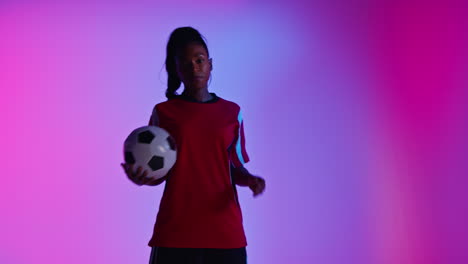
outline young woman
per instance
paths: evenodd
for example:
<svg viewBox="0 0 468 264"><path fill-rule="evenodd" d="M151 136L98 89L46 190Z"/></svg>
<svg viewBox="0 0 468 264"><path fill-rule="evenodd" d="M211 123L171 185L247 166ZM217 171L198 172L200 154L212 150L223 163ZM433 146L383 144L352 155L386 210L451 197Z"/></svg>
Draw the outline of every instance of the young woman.
<svg viewBox="0 0 468 264"><path fill-rule="evenodd" d="M139 167L135 172L131 164L121 164L125 172L131 181L138 185L156 185L166 182L152 237L148 244L151 248L150 264L183 263L212 264L246 264L246 241L242 221L242 215L237 194L236 185L249 187L255 196L264 192L266 182L263 178L253 175L243 166L249 159L245 147L243 120L239 106L208 91L208 83L213 66L205 40L198 31L190 27L176 28L171 34L167 46L166 69L168 74L167 101L154 105L149 124L165 128L175 139L178 151L176 163L167 176L160 180L152 181L145 178L148 173ZM175 92L184 83L184 91L179 95Z"/></svg>

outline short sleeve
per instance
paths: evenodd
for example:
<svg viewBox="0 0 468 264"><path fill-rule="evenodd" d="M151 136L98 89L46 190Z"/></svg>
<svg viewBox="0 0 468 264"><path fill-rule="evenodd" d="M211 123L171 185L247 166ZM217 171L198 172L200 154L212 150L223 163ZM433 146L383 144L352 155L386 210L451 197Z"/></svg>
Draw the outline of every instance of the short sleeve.
<svg viewBox="0 0 468 264"><path fill-rule="evenodd" d="M231 162L233 166L237 168L242 166L250 160L246 150L245 138L244 129L244 123L241 111L239 111L237 119L238 124L236 133L237 135L232 146L231 145L230 152Z"/></svg>
<svg viewBox="0 0 468 264"><path fill-rule="evenodd" d="M148 123L149 126L158 126L159 124L159 119L156 106L153 109L153 110Z"/></svg>

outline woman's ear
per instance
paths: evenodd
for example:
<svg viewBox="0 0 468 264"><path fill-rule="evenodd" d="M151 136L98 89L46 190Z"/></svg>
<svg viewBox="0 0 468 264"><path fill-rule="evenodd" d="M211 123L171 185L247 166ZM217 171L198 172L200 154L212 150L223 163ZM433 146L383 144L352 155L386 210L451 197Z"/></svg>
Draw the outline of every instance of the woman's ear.
<svg viewBox="0 0 468 264"><path fill-rule="evenodd" d="M212 58L209 59L210 66L210 70L213 70Z"/></svg>

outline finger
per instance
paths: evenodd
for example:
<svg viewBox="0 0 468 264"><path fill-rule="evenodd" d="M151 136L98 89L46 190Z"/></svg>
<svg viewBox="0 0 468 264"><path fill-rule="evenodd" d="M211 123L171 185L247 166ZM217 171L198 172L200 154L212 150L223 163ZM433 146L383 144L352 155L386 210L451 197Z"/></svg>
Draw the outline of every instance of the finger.
<svg viewBox="0 0 468 264"><path fill-rule="evenodd" d="M149 171L145 170L142 175L140 179L141 179L142 183L146 183L152 179L147 177L148 173L148 172Z"/></svg>
<svg viewBox="0 0 468 264"><path fill-rule="evenodd" d="M122 163L122 166L127 177L132 181L134 181L133 176L130 169L128 164L126 164Z"/></svg>
<svg viewBox="0 0 468 264"><path fill-rule="evenodd" d="M124 167L125 165L127 175L129 175L129 177L133 177L133 164L125 164Z"/></svg>
<svg viewBox="0 0 468 264"><path fill-rule="evenodd" d="M256 183L259 184L263 184L265 182L263 178L257 176L256 179Z"/></svg>
<svg viewBox="0 0 468 264"><path fill-rule="evenodd" d="M142 171L140 171L139 177L139 181L143 183L144 184L147 180L148 179L147 176L148 174L147 170L144 170L144 172L142 167Z"/></svg>
<svg viewBox="0 0 468 264"><path fill-rule="evenodd" d="M260 184L261 189L262 191L266 188L266 184L265 181L262 181Z"/></svg>
<svg viewBox="0 0 468 264"><path fill-rule="evenodd" d="M266 185L266 183L264 179L263 178L259 178L259 182L258 184L259 188L263 191L265 189Z"/></svg>
<svg viewBox="0 0 468 264"><path fill-rule="evenodd" d="M261 190L263 185L263 179L259 177L255 177L254 182L255 182L252 187L252 189L254 192L254 194L257 194L262 191Z"/></svg>
<svg viewBox="0 0 468 264"><path fill-rule="evenodd" d="M142 169L140 165L137 170L133 170L134 164L130 164L128 170L128 174L130 179L136 184L140 186L142 185L141 183L140 174Z"/></svg>
<svg viewBox="0 0 468 264"><path fill-rule="evenodd" d="M264 185L260 184L258 185L257 185L255 189L254 196L257 196L263 193L265 189Z"/></svg>
<svg viewBox="0 0 468 264"><path fill-rule="evenodd" d="M253 195L253 196L257 196L258 194L258 185L256 184L254 185L253 185L251 189L252 189Z"/></svg>
<svg viewBox="0 0 468 264"><path fill-rule="evenodd" d="M131 173L128 173L126 174L128 179L135 184L139 186L143 185L142 184L139 180L134 177L133 176Z"/></svg>
<svg viewBox="0 0 468 264"><path fill-rule="evenodd" d="M264 188L260 185L259 185L257 189L257 194L259 194L263 193Z"/></svg>
<svg viewBox="0 0 468 264"><path fill-rule="evenodd" d="M134 174L134 177L138 179L142 178L141 177L141 174L142 168L140 165L136 170Z"/></svg>

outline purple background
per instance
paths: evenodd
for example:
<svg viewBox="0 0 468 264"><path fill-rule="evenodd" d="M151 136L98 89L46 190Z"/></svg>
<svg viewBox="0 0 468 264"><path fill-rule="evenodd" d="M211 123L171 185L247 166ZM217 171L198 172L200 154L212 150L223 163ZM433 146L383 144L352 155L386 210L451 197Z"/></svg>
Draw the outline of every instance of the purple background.
<svg viewBox="0 0 468 264"><path fill-rule="evenodd" d="M125 176L121 168L123 141L133 128L146 124L154 104L163 100L166 80L164 65L166 41L171 31L180 26L193 26L206 36L214 64L213 77L209 89L224 98L235 101L243 108L247 146L251 161L246 168L268 180L265 195L255 199L247 188L239 190L247 238L249 263L395 264L416 263L468 263L468 207L466 189L468 185L468 68L467 5L440 2L332 1L185 1L61 1L0 1L0 96L2 181L0 189L0 264L57 263L147 263L150 251L148 246L163 187L134 186Z"/></svg>

